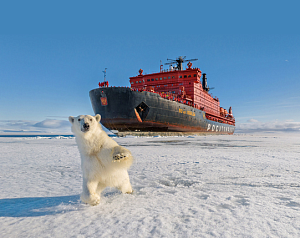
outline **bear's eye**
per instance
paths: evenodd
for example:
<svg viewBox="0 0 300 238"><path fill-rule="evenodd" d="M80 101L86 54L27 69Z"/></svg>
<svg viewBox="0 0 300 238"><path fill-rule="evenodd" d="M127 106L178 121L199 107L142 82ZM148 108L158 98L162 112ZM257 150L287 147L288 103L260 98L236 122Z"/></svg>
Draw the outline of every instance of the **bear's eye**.
<svg viewBox="0 0 300 238"><path fill-rule="evenodd" d="M78 119L79 122L81 119Z"/></svg>
<svg viewBox="0 0 300 238"><path fill-rule="evenodd" d="M92 122L92 119L89 120Z"/></svg>

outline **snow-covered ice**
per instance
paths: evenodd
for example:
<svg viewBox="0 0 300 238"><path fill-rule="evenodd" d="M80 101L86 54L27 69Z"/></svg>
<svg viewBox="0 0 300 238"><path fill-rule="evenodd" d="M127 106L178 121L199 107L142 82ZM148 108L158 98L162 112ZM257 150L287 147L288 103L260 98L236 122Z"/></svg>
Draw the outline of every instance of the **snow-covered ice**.
<svg viewBox="0 0 300 238"><path fill-rule="evenodd" d="M237 134L232 136L205 136L137 138L133 137L114 138L119 144L131 150L136 159L129 172L134 194L122 194L114 189L108 188L102 193L100 205L94 207L80 203L80 197L82 179L79 154L74 138L0 138L0 231L1 237L300 237L300 134L241 135Z"/></svg>

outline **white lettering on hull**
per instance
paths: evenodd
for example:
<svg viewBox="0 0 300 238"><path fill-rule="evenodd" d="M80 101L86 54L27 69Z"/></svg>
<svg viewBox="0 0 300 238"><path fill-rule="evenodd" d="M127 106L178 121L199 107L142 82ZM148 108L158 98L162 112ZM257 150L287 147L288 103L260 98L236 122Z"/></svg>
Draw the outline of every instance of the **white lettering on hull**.
<svg viewBox="0 0 300 238"><path fill-rule="evenodd" d="M207 124L207 131L218 132L222 132L233 133L234 131L234 127L222 126L217 125Z"/></svg>

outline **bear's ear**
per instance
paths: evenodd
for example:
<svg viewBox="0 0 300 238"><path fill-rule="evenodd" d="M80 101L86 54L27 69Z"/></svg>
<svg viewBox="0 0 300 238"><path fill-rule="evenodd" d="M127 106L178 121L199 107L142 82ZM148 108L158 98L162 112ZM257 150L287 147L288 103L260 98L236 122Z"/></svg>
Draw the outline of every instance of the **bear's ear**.
<svg viewBox="0 0 300 238"><path fill-rule="evenodd" d="M74 122L74 117L73 116L69 116L69 120L71 124L72 123Z"/></svg>
<svg viewBox="0 0 300 238"><path fill-rule="evenodd" d="M101 118L101 115L97 114L95 117L95 118L97 122L100 122Z"/></svg>

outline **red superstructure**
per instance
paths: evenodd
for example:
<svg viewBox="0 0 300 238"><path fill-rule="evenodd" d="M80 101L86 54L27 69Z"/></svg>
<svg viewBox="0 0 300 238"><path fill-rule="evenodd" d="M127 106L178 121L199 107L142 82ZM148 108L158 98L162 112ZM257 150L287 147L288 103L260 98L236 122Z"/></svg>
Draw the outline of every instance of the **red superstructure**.
<svg viewBox="0 0 300 238"><path fill-rule="evenodd" d="M163 70L163 64L160 68L160 72L144 75L142 69L139 70L139 75L134 77L130 77L131 89L139 91L148 91L160 94L161 97L188 105L198 109L204 111L207 119L213 121L233 125L235 125L235 120L232 114L231 106L229 109L229 113L224 109L220 105L219 99L212 96L209 92L209 88L207 84L206 74L201 72L200 68L192 68L192 63L190 62L198 59L186 60L181 57L166 64L177 63L176 67L171 67L167 70ZM182 62L188 62L187 67L184 71L182 68ZM201 83L201 76L203 77Z"/></svg>

